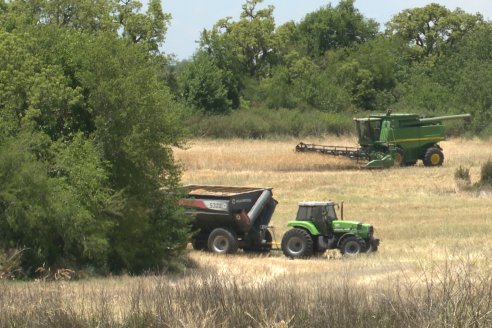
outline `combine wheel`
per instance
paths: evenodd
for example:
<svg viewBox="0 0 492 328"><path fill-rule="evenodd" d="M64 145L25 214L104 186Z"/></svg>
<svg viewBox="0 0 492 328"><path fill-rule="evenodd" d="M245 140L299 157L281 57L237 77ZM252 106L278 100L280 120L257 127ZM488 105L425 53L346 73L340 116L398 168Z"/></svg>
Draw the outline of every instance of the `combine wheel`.
<svg viewBox="0 0 492 328"><path fill-rule="evenodd" d="M282 250L285 256L292 258L304 258L309 257L313 255L313 240L308 232L299 228L295 228L290 230L283 236L281 244Z"/></svg>
<svg viewBox="0 0 492 328"><path fill-rule="evenodd" d="M394 159L394 165L397 166L405 166L406 164L406 158L404 150L400 148L397 148L396 151Z"/></svg>
<svg viewBox="0 0 492 328"><path fill-rule="evenodd" d="M425 166L441 166L444 160L444 156L442 152L439 148L435 147L430 147L432 148L428 148L425 154L423 162Z"/></svg>
<svg viewBox="0 0 492 328"><path fill-rule="evenodd" d="M350 236L345 238L342 242L340 246L340 250L342 254L342 255L351 256L357 255L361 253L366 251L366 247L367 247L365 242L361 237L351 236Z"/></svg>
<svg viewBox="0 0 492 328"><path fill-rule="evenodd" d="M222 254L228 254L235 253L238 249L238 244L237 239L234 233L226 229L222 228L215 228L210 234L208 240L208 249L212 252Z"/></svg>

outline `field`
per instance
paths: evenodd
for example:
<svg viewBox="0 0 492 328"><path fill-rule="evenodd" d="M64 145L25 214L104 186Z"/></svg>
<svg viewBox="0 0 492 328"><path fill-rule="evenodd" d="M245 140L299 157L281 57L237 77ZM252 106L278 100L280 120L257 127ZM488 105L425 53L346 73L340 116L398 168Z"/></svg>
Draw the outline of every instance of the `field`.
<svg viewBox="0 0 492 328"><path fill-rule="evenodd" d="M488 189L461 190L456 183L453 175L459 166L469 168L473 184L479 179L481 165L492 157L491 141L455 139L441 143L446 157L443 167L427 168L420 163L413 167L372 170L361 169L352 161L315 154L296 154L293 149L298 140L192 140L186 149L175 149L175 156L184 166L183 183L273 187L275 198L280 201L271 223L275 228L277 242L286 230L286 222L294 218L298 201L331 199L345 202L345 218L374 224L381 245L378 253L343 259L336 250L310 260L288 260L277 250L266 256L253 256L240 253L234 256L219 256L188 250L189 261L193 267L184 274L141 277L120 277L56 283L5 283L0 286L0 327L20 326L37 327L96 327L351 327L492 327L492 263L489 259L492 254L492 192ZM350 139L330 138L310 141L323 144L352 145L356 142Z"/></svg>

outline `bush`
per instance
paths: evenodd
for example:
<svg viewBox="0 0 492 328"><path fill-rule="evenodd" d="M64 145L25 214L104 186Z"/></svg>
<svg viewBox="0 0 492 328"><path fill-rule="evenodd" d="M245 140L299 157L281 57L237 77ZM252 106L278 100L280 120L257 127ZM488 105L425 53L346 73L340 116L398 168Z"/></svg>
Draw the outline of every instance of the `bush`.
<svg viewBox="0 0 492 328"><path fill-rule="evenodd" d="M292 136L296 137L309 136L322 136L328 134L334 134L338 135L347 134L353 131L353 125L352 118L346 114L336 114L313 110L308 110L304 111L293 109L277 109L279 110L257 108L255 109L243 109L232 112L230 115L208 115L201 113L193 113L189 115L186 122L191 134L195 137L228 138L257 138Z"/></svg>
<svg viewBox="0 0 492 328"><path fill-rule="evenodd" d="M481 170L480 184L483 186L485 185L492 186L492 161L490 158L487 162L482 165Z"/></svg>
<svg viewBox="0 0 492 328"><path fill-rule="evenodd" d="M21 267L21 258L23 249L13 249L5 251L0 250L0 280L8 279L9 280L14 279L23 274Z"/></svg>
<svg viewBox="0 0 492 328"><path fill-rule="evenodd" d="M462 167L461 165L455 170L454 177L457 185L460 190L463 189L467 189L471 188L471 184L470 169L468 168Z"/></svg>

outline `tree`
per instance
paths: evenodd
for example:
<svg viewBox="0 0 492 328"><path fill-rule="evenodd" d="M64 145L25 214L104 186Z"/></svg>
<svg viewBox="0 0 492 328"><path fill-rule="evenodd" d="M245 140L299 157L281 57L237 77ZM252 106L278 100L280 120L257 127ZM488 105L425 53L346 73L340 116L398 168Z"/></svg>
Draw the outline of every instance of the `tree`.
<svg viewBox="0 0 492 328"><path fill-rule="evenodd" d="M276 40L275 37L275 22L273 16L274 7L270 6L265 9L257 10L257 5L262 3L264 0L246 0L238 22L233 22L230 18L220 19L210 31L204 30L201 37L200 44L200 48L207 53L216 63L220 68L232 71L237 76L244 74L256 77L265 76L275 59Z"/></svg>
<svg viewBox="0 0 492 328"><path fill-rule="evenodd" d="M420 50L424 56L439 52L446 46L454 43L478 25L483 24L483 17L479 14L469 14L458 8L452 11L438 4L433 3L421 8L407 9L395 16L391 21L386 24L386 33L389 35L395 35L404 39L412 46Z"/></svg>
<svg viewBox="0 0 492 328"><path fill-rule="evenodd" d="M173 160L171 146L181 144L184 134L176 104L164 82L162 66L167 59L154 48L163 38L167 16L160 11L160 5L154 2L145 18L137 30L102 24L103 17L116 18L112 0L98 0L92 11L82 10L84 2L48 1L28 2L15 0L2 5L0 12L0 104L1 127L0 138L0 248L27 247L23 266L31 275L38 265L75 268L92 267L101 272L138 272L164 266L168 260L178 255L188 236L188 227L175 203L179 193L180 167ZM91 24L101 20L101 25ZM132 9L128 13L139 14Z"/></svg>
<svg viewBox="0 0 492 328"><path fill-rule="evenodd" d="M378 23L371 19L366 19L354 6L354 0L341 0L335 8L331 4L305 16L305 17L298 25L299 39L306 53L312 57L317 57L323 55L327 50L340 48L348 46L354 43L361 43L373 39L378 33Z"/></svg>
<svg viewBox="0 0 492 328"><path fill-rule="evenodd" d="M233 86L234 82L231 72L220 69L206 54L200 52L195 55L194 59L183 68L179 75L179 95L187 105L211 113L226 113L232 108L236 108L239 104L239 95L237 89Z"/></svg>

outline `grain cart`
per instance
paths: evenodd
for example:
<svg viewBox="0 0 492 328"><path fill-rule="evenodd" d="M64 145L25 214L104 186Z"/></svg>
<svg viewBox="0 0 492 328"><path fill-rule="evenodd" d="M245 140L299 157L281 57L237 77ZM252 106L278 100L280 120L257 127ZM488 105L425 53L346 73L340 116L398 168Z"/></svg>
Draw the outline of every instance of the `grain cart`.
<svg viewBox="0 0 492 328"><path fill-rule="evenodd" d="M343 221L343 202L341 206L341 220L337 219L337 214L335 208L338 205L331 201L322 201L318 202L303 202L299 203L298 213L295 221L289 221L287 225L294 228L286 232L282 239L281 245L284 255L291 258L306 258L316 254L321 254L330 249L339 249L343 255L356 255L363 252L373 251L377 251L379 244L379 239L374 238L374 229L372 225L353 221Z"/></svg>
<svg viewBox="0 0 492 328"><path fill-rule="evenodd" d="M389 167L394 165L403 166L416 164L418 160L422 160L425 166L441 166L445 157L438 142L445 140L445 132L443 121L457 119L470 120L470 114L465 114L435 117L424 117L417 114L394 114L389 111L385 114L375 114L365 118L355 118L359 147L328 146L300 143L296 147L297 152L316 152L329 155L343 156L366 163L366 167L373 168L380 168Z"/></svg>
<svg viewBox="0 0 492 328"><path fill-rule="evenodd" d="M192 227L195 232L192 238L192 245L194 249L201 250L207 249L216 253L235 253L238 249L242 249L246 252L254 252L261 253L270 251L272 246L272 234L268 229L268 225L275 210L277 202L273 197L272 188L261 188L201 185L189 185L184 187L188 197L179 201L180 205L184 206L186 213L193 216Z"/></svg>

